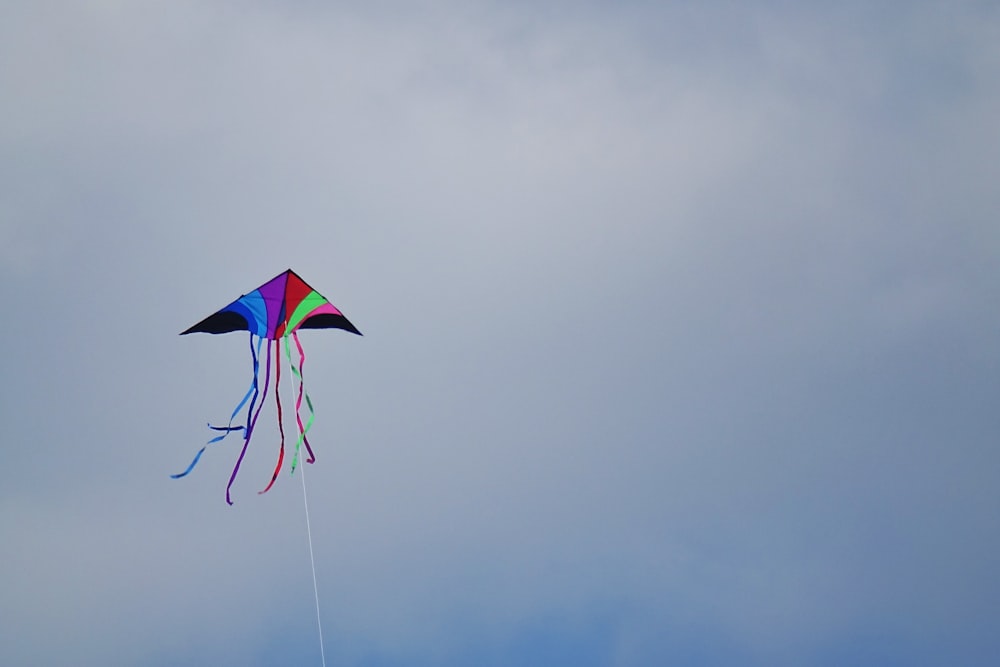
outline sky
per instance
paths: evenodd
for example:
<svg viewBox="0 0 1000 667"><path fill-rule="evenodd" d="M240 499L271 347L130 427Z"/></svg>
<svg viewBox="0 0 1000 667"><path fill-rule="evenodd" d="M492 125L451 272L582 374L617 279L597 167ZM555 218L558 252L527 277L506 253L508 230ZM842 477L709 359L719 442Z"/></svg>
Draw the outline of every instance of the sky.
<svg viewBox="0 0 1000 667"><path fill-rule="evenodd" d="M0 6L0 303L8 335L0 380L0 665L343 665L347 666L992 665L1000 648L1000 226L1000 9L992 2L390 2L75 2L38 0ZM245 392L252 366L244 335L176 334L289 267L327 297L363 332L303 331L307 385L317 413L310 437L318 459L305 473L323 641L321 656L301 476L285 472L264 496L279 441L275 411L268 402L227 506L224 489L241 444L234 438L210 447L191 476L173 481Z"/></svg>

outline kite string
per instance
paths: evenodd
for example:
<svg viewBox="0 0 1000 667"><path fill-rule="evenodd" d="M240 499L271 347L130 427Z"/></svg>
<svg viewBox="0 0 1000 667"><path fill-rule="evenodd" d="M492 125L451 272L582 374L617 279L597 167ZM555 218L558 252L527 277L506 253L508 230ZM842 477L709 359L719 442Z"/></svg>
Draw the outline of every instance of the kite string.
<svg viewBox="0 0 1000 667"><path fill-rule="evenodd" d="M322 665L326 667L323 634L321 620L318 588L311 532L311 526L306 489L304 467L300 474L302 480L303 496L305 511L310 559L314 589L314 595L315 599Z"/></svg>

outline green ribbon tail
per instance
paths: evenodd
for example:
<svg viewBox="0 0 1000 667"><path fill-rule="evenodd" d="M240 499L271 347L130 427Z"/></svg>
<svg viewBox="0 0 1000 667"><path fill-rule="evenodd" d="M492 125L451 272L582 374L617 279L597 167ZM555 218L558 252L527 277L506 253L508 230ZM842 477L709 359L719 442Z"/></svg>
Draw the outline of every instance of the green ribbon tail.
<svg viewBox="0 0 1000 667"><path fill-rule="evenodd" d="M284 336L286 355L293 374L298 381L298 391L296 403L296 419L299 435L297 439L291 464L291 473L293 474L297 466L301 447L304 443L308 457L306 461L311 464L315 462L315 456L308 440L307 434L314 421L314 410L311 399L304 387L304 377L303 370L305 358L304 352L296 332L292 332L291 336L295 341L299 357L297 368L292 359L289 336ZM301 408L304 397L308 412L308 416L304 425L302 420Z"/></svg>

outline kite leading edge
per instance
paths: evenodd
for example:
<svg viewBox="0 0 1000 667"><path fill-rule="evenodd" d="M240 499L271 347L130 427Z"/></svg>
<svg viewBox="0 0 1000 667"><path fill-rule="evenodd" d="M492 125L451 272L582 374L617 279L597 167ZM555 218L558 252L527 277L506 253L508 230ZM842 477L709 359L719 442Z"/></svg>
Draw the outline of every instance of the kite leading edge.
<svg viewBox="0 0 1000 667"><path fill-rule="evenodd" d="M360 331L332 304L289 269L186 330L181 335L198 332L216 334L249 330L250 348L253 364L253 374L250 386L231 414L227 426L208 426L220 434L209 440L197 453L186 470L170 476L175 479L182 478L192 471L209 445L221 441L234 432L242 432L243 445L227 485L225 501L232 506L231 489L245 455L262 407L268 395L273 355L275 358L275 399L277 408L280 439L278 459L270 481L260 493L268 492L279 474L285 458L285 438L280 397L281 355L280 341L284 340L284 350L291 372L298 384L295 408L298 437L295 445L290 468L293 474L297 466L301 447L305 446L308 464L316 460L307 437L314 418L312 402L305 388L303 371L305 355L297 333L299 329L340 329L359 335ZM259 382L262 346L266 339L264 387ZM234 421L249 401L245 423L234 426ZM304 423L300 412L304 400L309 413ZM291 340L296 344L297 364L292 355Z"/></svg>

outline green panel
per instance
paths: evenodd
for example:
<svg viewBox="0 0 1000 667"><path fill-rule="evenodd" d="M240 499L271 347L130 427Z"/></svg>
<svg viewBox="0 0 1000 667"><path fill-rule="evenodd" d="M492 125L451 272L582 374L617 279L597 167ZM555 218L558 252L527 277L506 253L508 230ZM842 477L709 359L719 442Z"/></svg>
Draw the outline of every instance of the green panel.
<svg viewBox="0 0 1000 667"><path fill-rule="evenodd" d="M320 306L329 302L317 292L313 291L301 301L292 314L288 319L287 325L285 331L286 335L295 330L312 310Z"/></svg>

